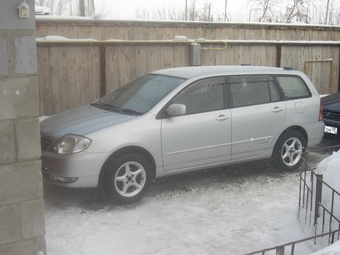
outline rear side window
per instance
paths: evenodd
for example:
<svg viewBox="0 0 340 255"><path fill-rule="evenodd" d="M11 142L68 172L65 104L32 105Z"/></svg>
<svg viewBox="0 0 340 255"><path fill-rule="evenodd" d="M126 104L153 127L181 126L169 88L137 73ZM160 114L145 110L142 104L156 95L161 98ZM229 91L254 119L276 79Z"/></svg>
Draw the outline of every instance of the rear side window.
<svg viewBox="0 0 340 255"><path fill-rule="evenodd" d="M301 77L295 76L276 76L276 78L283 92L284 96L286 100L297 99L302 98L306 98L311 96L311 94L307 86Z"/></svg>
<svg viewBox="0 0 340 255"><path fill-rule="evenodd" d="M228 82L230 90L232 105L234 107L239 107L255 105L262 104L279 101L280 100L280 96L279 92L274 83L271 77L266 75L262 75L260 76L236 76L228 77Z"/></svg>

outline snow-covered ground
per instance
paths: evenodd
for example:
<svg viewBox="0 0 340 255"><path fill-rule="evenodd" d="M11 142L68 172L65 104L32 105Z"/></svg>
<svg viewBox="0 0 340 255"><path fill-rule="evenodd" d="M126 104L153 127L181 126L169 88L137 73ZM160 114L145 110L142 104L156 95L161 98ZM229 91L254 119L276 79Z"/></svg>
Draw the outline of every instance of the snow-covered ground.
<svg viewBox="0 0 340 255"><path fill-rule="evenodd" d="M156 181L145 198L138 203L126 206L116 206L106 200L98 189L67 189L44 182L46 237L48 255L84 255L101 254L130 255L155 254L168 255L177 254L181 255L202 254L243 254L305 238L304 226L297 217L299 182L299 173L278 173L266 162L257 162L225 168L215 169L164 178ZM298 244L294 255L304 255L313 253L313 245ZM326 166L322 171L326 173L328 167L340 166L340 152L328 159ZM327 254L340 255L340 243L334 248L328 247L329 252L314 253L316 255ZM339 180L340 171L331 171L334 179Z"/></svg>

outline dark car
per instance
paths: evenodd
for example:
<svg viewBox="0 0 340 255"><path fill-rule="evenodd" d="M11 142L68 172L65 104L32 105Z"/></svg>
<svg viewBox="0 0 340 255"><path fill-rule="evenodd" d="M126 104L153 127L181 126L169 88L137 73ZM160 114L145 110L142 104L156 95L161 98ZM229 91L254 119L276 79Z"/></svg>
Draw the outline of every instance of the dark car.
<svg viewBox="0 0 340 255"><path fill-rule="evenodd" d="M323 120L325 124L325 131L324 129L325 134L329 136L340 137L340 92L339 92L322 98L323 112Z"/></svg>

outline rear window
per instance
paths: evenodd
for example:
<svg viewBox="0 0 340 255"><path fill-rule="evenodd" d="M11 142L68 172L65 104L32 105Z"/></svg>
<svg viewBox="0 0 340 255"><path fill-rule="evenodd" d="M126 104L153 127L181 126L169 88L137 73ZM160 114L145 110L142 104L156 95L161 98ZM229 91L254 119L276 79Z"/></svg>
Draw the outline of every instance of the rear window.
<svg viewBox="0 0 340 255"><path fill-rule="evenodd" d="M276 76L276 78L281 88L283 93L286 100L297 99L311 97L311 94L307 86L301 77L295 76Z"/></svg>
<svg viewBox="0 0 340 255"><path fill-rule="evenodd" d="M258 76L232 76L228 78L228 83L230 87L232 102L232 107L239 107L255 105L262 104L279 101L280 99L280 95L271 77L264 75Z"/></svg>

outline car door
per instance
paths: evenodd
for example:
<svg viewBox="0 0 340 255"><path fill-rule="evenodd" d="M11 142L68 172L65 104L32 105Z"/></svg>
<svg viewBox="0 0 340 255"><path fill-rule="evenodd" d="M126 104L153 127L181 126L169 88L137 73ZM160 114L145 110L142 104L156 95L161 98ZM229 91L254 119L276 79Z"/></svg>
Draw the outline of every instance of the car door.
<svg viewBox="0 0 340 255"><path fill-rule="evenodd" d="M278 134L286 115L286 106L285 102L281 100L280 94L271 77L266 75L252 75L248 76L238 76L228 77L228 85L231 103L232 131L232 160L237 160L261 156L273 143Z"/></svg>
<svg viewBox="0 0 340 255"><path fill-rule="evenodd" d="M162 151L164 167L165 171L181 170L199 166L206 166L231 160L231 127L230 110L225 108L226 103L225 90L225 77L214 77L197 81L190 85L181 93L171 101L171 104L178 104L185 105L186 109L186 114L179 116L170 116L162 119Z"/></svg>

